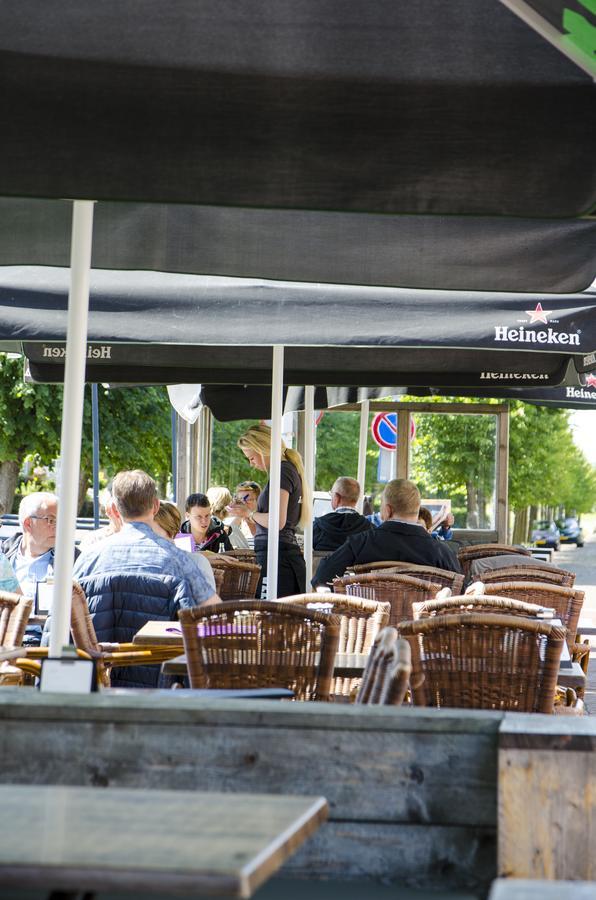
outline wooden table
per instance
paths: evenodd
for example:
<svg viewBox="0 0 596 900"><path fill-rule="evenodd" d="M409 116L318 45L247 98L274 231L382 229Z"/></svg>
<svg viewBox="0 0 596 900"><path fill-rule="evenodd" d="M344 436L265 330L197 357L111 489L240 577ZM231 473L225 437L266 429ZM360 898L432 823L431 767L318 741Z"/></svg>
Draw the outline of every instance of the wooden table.
<svg viewBox="0 0 596 900"><path fill-rule="evenodd" d="M46 786L0 785L0 883L4 887L102 891L117 889L151 893L172 891L184 895L250 897L328 816L325 798L295 796Z"/></svg>
<svg viewBox="0 0 596 900"><path fill-rule="evenodd" d="M368 658L368 654L346 654L338 653L335 658L334 669L334 677L358 678L362 676ZM162 665L162 672L166 675L187 675L187 663L185 653L166 661Z"/></svg>

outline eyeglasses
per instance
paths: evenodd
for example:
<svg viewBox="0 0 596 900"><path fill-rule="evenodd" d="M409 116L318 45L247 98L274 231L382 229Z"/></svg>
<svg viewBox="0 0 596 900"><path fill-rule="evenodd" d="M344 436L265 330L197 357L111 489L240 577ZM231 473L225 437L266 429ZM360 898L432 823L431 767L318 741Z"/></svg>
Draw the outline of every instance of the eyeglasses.
<svg viewBox="0 0 596 900"><path fill-rule="evenodd" d="M43 520L47 521L49 527L56 526L57 521L56 517L52 516L40 516L32 515L28 518L39 520Z"/></svg>

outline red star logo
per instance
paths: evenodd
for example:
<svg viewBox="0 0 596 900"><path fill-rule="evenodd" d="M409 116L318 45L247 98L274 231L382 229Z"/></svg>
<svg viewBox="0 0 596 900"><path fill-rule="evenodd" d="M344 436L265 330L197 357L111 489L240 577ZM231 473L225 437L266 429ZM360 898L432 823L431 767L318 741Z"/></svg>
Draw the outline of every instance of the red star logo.
<svg viewBox="0 0 596 900"><path fill-rule="evenodd" d="M590 374L586 376L585 381L585 386L588 387L596 387L596 375Z"/></svg>
<svg viewBox="0 0 596 900"><path fill-rule="evenodd" d="M533 324L537 322L541 322L545 324L548 324L547 316L553 312L551 311L544 311L541 302L537 302L537 304L534 310L525 310L526 314L530 317L530 322L527 324Z"/></svg>

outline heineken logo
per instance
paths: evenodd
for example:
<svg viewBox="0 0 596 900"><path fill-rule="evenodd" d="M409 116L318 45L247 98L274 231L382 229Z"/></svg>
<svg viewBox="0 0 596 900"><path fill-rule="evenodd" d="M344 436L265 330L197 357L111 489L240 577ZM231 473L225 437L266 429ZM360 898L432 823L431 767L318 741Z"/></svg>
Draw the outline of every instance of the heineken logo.
<svg viewBox="0 0 596 900"><path fill-rule="evenodd" d="M579 388L575 387L566 387L566 399L579 399L596 401L596 390L587 390L583 387Z"/></svg>
<svg viewBox="0 0 596 900"><path fill-rule="evenodd" d="M552 323L558 323L558 319L551 319L553 310L545 310L540 302L537 302L536 307L530 310L525 310L528 320L518 320L520 327L495 326L494 342L517 343L521 344L560 345L579 346L579 331L575 333L560 331L552 327ZM529 327L539 323L549 327L536 330Z"/></svg>
<svg viewBox="0 0 596 900"><path fill-rule="evenodd" d="M480 372L480 380L487 380L491 381L504 380L542 381L546 381L550 380L550 376L545 373L519 373L497 372L486 372Z"/></svg>
<svg viewBox="0 0 596 900"><path fill-rule="evenodd" d="M97 346L87 345L86 359L111 359L111 345L104 344ZM49 345L43 344L42 357L45 359L64 359L66 356L66 346Z"/></svg>

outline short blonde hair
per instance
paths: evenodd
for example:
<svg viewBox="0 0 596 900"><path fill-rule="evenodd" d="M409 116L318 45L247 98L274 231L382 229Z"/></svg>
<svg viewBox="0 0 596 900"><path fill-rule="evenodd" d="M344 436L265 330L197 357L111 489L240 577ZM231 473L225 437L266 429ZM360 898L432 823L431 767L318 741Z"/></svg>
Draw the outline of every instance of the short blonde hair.
<svg viewBox="0 0 596 900"><path fill-rule="evenodd" d="M168 537L172 539L180 532L182 523L182 517L180 512L174 503L160 500L159 508L154 517L154 521L168 534Z"/></svg>
<svg viewBox="0 0 596 900"><path fill-rule="evenodd" d="M299 524L303 528L311 522L312 512L312 494L311 489L306 480L303 461L301 456L297 451L287 447L285 441L281 440L282 458L290 462L296 469L300 477L302 486L301 497L301 512ZM269 426L259 424L251 427L238 439L238 447L243 450L247 449L255 452L264 457L270 457L271 449L271 430Z"/></svg>
<svg viewBox="0 0 596 900"><path fill-rule="evenodd" d="M418 516L421 502L421 498L420 493L417 487L413 482L406 479L393 479L387 483L383 492L383 502L392 508L394 515L411 517Z"/></svg>
<svg viewBox="0 0 596 900"><path fill-rule="evenodd" d="M226 507L230 505L232 501L232 496L230 492L226 487L220 486L215 486L207 489L207 495L211 508L212 514L220 518L226 517Z"/></svg>

